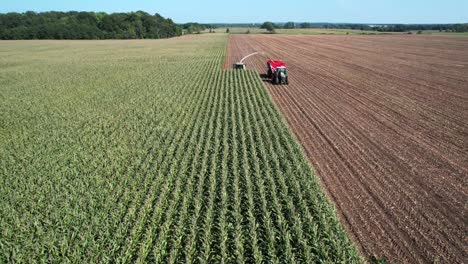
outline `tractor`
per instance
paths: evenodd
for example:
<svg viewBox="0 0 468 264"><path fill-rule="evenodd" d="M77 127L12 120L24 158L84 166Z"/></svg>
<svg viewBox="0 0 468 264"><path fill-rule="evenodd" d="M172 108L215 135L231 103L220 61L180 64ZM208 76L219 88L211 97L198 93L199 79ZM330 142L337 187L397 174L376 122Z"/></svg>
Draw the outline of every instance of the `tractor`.
<svg viewBox="0 0 468 264"><path fill-rule="evenodd" d="M270 78L272 83L275 84L288 84L288 74L286 66L286 64L280 60L268 60L267 62L268 74L268 78Z"/></svg>
<svg viewBox="0 0 468 264"><path fill-rule="evenodd" d="M268 74L267 75L273 84L288 84L288 73L286 68L286 64L280 60L271 60L271 59L267 61ZM240 70L244 70L246 69L245 60L250 57L256 55L265 55L265 52L255 52L248 55L243 58L238 62L234 64L233 63L233 68L236 69Z"/></svg>

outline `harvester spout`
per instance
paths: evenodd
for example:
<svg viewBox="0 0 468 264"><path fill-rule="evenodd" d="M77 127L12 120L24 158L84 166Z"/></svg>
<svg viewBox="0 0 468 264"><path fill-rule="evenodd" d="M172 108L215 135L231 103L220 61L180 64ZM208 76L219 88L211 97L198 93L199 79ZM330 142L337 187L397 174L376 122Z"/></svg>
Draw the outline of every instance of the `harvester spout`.
<svg viewBox="0 0 468 264"><path fill-rule="evenodd" d="M260 54L261 55L265 55L265 52L261 51L257 52L255 52L248 55L244 57L238 62L233 65L233 68L236 69L242 69L242 70L246 68L245 65L244 61L248 58L252 56Z"/></svg>
<svg viewBox="0 0 468 264"><path fill-rule="evenodd" d="M258 54L260 55L264 55L266 53L261 51L259 52L252 53L248 55L241 59L240 63L244 63L245 60L250 57Z"/></svg>

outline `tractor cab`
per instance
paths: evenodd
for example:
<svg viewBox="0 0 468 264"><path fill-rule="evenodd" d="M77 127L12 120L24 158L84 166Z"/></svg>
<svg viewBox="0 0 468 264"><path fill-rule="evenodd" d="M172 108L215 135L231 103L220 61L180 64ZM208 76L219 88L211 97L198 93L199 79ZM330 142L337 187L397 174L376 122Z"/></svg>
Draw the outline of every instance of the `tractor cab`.
<svg viewBox="0 0 468 264"><path fill-rule="evenodd" d="M286 67L281 67L277 68L277 69L279 73L283 73L283 74L287 75L287 71Z"/></svg>

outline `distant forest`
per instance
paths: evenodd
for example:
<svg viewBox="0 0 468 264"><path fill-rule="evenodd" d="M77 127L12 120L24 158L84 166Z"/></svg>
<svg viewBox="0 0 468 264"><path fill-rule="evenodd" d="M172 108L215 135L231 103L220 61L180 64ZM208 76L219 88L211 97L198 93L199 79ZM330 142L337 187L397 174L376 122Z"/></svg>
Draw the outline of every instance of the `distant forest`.
<svg viewBox="0 0 468 264"><path fill-rule="evenodd" d="M182 35L182 27L176 24L170 18L165 18L158 14L152 15L142 11L127 13L117 13L109 14L101 12L78 12L74 11L66 12L46 12L38 13L30 11L23 13L14 13L0 14L0 39L8 40L9 39L141 39L146 38L151 39L168 38Z"/></svg>
<svg viewBox="0 0 468 264"><path fill-rule="evenodd" d="M240 24L202 24L196 23L176 24L170 18L165 18L158 14L152 15L142 11L126 13L81 12L72 11L68 12L46 12L38 13L29 11L24 13L12 13L0 14L0 38L5 40L14 39L154 39L175 37L184 34L200 33L208 28L210 32L219 27L264 27L265 24L250 23ZM387 32L402 32L418 30L435 30L447 32L468 32L468 24L377 24L371 25L367 24L335 23L298 23L294 22L280 23L273 23L269 22L273 28L314 28L337 29L350 29Z"/></svg>
<svg viewBox="0 0 468 264"><path fill-rule="evenodd" d="M340 24L318 23L313 24L311 23L303 23L298 25L301 27L318 27L332 29L346 29L365 30L387 32L401 32L421 30L431 30L453 32L468 32L468 24L375 24L371 25L367 24Z"/></svg>
<svg viewBox="0 0 468 264"><path fill-rule="evenodd" d="M275 29L310 28L339 29L343 29L364 30L368 31L391 32L402 32L422 30L431 30L447 32L468 32L468 23L450 24L370 24L348 23L320 23L298 22L277 23L267 22L266 23L271 23ZM211 25L212 28L221 27L256 27L265 28L265 23L246 23L230 24L216 23Z"/></svg>

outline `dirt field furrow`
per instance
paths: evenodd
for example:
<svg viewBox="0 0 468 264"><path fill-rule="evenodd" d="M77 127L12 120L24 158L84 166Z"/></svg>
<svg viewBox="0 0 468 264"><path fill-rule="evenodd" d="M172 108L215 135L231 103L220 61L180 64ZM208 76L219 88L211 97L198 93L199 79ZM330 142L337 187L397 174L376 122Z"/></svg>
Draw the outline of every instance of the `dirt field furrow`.
<svg viewBox="0 0 468 264"><path fill-rule="evenodd" d="M357 221L355 225L360 225L360 229L363 230L363 224L365 224L367 229L365 233L365 237L361 239L368 240L370 236L373 242L382 241L392 239L383 235L388 232L393 233L398 231L394 228L392 224L383 223L371 220L377 216L386 213L381 210L380 202L376 204L362 203L354 203L352 197L348 194L347 190L358 190L362 193L370 194L367 185L362 185L360 179L356 179L352 181L346 181L339 185L334 185L338 188L334 191L331 191L332 194L339 193L342 195L336 197L343 200L342 204L346 204L349 210L356 211L361 211L374 212L366 219L362 218L361 221ZM303 115L298 117L302 122L296 121L296 125L307 128L308 138L320 139L321 143L317 148L316 153L313 152L309 154L313 156L322 155L317 164L325 164L325 167L317 169L320 174L323 170L323 174L334 176L336 171L340 171L341 176L346 176L346 178L353 178L357 171L353 166L347 163L345 159L336 159L336 155L342 157L340 153L327 135L330 131L326 130L324 131L309 122L309 116ZM301 110L296 108L294 115L298 115ZM329 181L339 181L339 178L334 177ZM379 251L380 255L386 255L386 251ZM403 233L400 239L409 240L409 238L405 238ZM314 127L317 131L314 133L310 132ZM325 155L321 153L329 153L332 155ZM331 160L333 162L327 162Z"/></svg>
<svg viewBox="0 0 468 264"><path fill-rule="evenodd" d="M288 65L290 86L274 86L268 80L264 82L276 104L282 112L311 162L328 194L335 204L339 214L349 233L366 257L384 257L392 262L423 262L462 263L467 260L468 226L468 154L468 38L440 36L344 36L232 35L229 40L226 68L247 54L257 51L265 51L269 55L249 58L246 66L256 69L264 79L267 57L284 60Z"/></svg>

